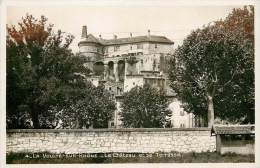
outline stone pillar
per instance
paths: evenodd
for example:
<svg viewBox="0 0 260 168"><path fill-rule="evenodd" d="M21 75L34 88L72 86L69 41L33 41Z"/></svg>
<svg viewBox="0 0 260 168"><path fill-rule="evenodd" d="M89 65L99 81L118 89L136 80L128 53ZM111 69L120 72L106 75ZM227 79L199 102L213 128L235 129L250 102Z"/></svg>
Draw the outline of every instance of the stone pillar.
<svg viewBox="0 0 260 168"><path fill-rule="evenodd" d="M126 59L125 64L125 76L128 75L128 64Z"/></svg>
<svg viewBox="0 0 260 168"><path fill-rule="evenodd" d="M109 69L108 64L106 63L104 63L104 80L108 80L109 72L108 73Z"/></svg>
<svg viewBox="0 0 260 168"><path fill-rule="evenodd" d="M116 62L114 62L114 67L113 71L114 69L115 81L118 82L119 80L118 67L118 63Z"/></svg>
<svg viewBox="0 0 260 168"><path fill-rule="evenodd" d="M141 68L141 61L139 59L138 62L136 64L137 74L140 74Z"/></svg>
<svg viewBox="0 0 260 168"><path fill-rule="evenodd" d="M221 136L222 135L218 134L216 136L216 151L219 153L221 153Z"/></svg>

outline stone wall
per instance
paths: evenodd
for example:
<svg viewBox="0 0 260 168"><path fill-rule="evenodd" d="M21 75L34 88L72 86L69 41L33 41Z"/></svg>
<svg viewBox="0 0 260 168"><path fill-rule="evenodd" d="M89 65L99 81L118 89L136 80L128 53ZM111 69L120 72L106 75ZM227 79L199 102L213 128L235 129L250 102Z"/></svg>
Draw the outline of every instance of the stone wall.
<svg viewBox="0 0 260 168"><path fill-rule="evenodd" d="M210 134L210 129L206 128L172 128L170 129L106 129L84 130L48 130L44 129L40 130L7 130L7 152L43 152L47 151L53 153L99 153L118 152L149 153L161 151L166 152L174 151L183 152L197 152L216 151L216 138Z"/></svg>

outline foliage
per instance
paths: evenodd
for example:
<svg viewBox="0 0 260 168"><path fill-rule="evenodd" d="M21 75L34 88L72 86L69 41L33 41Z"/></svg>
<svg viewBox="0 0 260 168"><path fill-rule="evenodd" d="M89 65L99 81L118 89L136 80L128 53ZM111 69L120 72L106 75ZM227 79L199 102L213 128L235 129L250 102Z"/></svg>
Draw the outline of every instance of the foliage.
<svg viewBox="0 0 260 168"><path fill-rule="evenodd" d="M142 87L137 86L133 88L128 92L123 95L122 107L122 111L120 114L122 118L123 125L124 127L139 128L156 128L165 127L168 123L169 125L169 119L171 115L170 109L166 109L168 108L168 102L165 93L149 86L150 85L145 85Z"/></svg>
<svg viewBox="0 0 260 168"><path fill-rule="evenodd" d="M213 124L214 114L222 119L238 122L254 122L254 10L252 6L241 9L235 9L225 20L221 20L194 31L184 40L183 45L178 47L174 55L171 60L170 75L171 85L185 104L185 110L194 114L204 116L208 114L208 122L209 126Z"/></svg>
<svg viewBox="0 0 260 168"><path fill-rule="evenodd" d="M39 20L28 14L19 24L18 22L19 27L7 27L8 34L7 39L7 125L8 128L27 128L31 127L33 122L33 128L53 128L56 124L57 116L52 109L65 109L70 106L72 102L76 103L87 97L91 97L86 88L92 87L93 90L97 89L89 83L85 83L85 74L89 74L89 70L83 65L86 61L84 57L72 53L69 47L73 39L73 35L67 35L59 30L55 33L52 29L53 25L47 25L47 19L43 15ZM94 96L92 101L97 101L97 95L94 100ZM70 113L76 112L76 109Z"/></svg>
<svg viewBox="0 0 260 168"><path fill-rule="evenodd" d="M69 98L65 100L67 105L66 108L54 106L51 110L52 113L56 114L56 121L60 122L59 124L59 128L87 128L91 127L96 128L108 128L108 121L112 119L112 115L115 110L115 103L112 99L111 95L101 86L96 87L89 83L86 87L76 90L75 89L68 91Z"/></svg>

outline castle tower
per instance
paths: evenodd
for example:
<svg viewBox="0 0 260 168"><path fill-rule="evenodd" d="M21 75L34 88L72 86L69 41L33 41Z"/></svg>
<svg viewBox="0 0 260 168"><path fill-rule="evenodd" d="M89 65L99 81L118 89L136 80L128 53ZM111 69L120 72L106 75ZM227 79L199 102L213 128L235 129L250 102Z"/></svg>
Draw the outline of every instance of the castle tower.
<svg viewBox="0 0 260 168"><path fill-rule="evenodd" d="M98 39L95 38L92 34L88 34L87 31L87 26L83 26L82 29L81 39L79 43L78 42L79 50L80 54L85 56L87 59L88 60L86 65L92 72L93 70L93 66L94 64L99 58L102 53L100 53L101 49L100 50L101 45Z"/></svg>

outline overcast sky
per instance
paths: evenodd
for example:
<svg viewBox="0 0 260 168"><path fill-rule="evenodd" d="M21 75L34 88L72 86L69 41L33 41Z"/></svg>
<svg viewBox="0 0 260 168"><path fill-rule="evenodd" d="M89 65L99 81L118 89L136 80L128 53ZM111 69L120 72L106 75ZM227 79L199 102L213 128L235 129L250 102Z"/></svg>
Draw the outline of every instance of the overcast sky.
<svg viewBox="0 0 260 168"><path fill-rule="evenodd" d="M175 42L175 46L181 44L183 39L193 30L211 22L226 17L231 12L233 8L242 7L240 6L160 6L156 7L146 6L41 6L9 6L7 9L7 25L16 24L20 21L22 16L25 16L27 12L38 18L39 16L43 15L48 18L48 22L54 24L55 29L60 29L65 32L73 34L76 37L71 47L74 52L78 51L77 43L79 42L81 33L82 26L87 24L88 32L98 37L99 33L104 38L113 38L113 34L117 34L118 38L123 37L128 37L131 31L133 35L143 35L147 34L147 30L150 29L152 34L159 35L163 35Z"/></svg>

